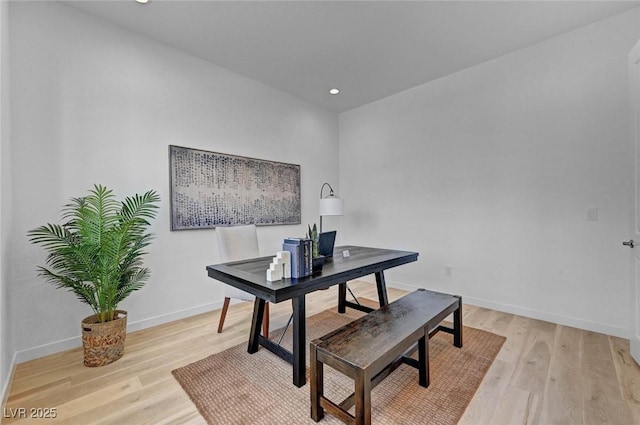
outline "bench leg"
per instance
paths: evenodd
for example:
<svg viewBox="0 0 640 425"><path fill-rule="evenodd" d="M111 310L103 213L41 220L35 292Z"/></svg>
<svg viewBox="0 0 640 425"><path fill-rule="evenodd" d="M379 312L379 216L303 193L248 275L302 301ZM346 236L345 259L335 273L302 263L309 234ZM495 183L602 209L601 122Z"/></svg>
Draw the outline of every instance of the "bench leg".
<svg viewBox="0 0 640 425"><path fill-rule="evenodd" d="M463 341L462 334L463 330L462 317L462 296L456 296L459 301L459 305L458 309L454 311L453 315L454 329L454 346L459 348L463 346Z"/></svg>
<svg viewBox="0 0 640 425"><path fill-rule="evenodd" d="M424 335L418 342L419 370L419 385L426 388L430 385L429 363L428 342L428 335Z"/></svg>
<svg viewBox="0 0 640 425"><path fill-rule="evenodd" d="M371 425L371 378L361 370L357 374L355 380L355 425Z"/></svg>
<svg viewBox="0 0 640 425"><path fill-rule="evenodd" d="M324 410L320 404L320 400L323 395L323 391L324 387L323 382L323 363L317 360L317 348L314 344L310 344L310 392L311 398L310 402L311 406L311 418L316 422L320 421L324 416Z"/></svg>

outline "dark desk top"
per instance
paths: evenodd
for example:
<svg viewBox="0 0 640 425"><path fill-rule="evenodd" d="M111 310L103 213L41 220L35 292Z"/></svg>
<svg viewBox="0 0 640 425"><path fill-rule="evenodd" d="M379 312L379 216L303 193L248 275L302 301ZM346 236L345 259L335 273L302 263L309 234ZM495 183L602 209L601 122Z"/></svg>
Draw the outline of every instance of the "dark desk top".
<svg viewBox="0 0 640 425"><path fill-rule="evenodd" d="M417 260L418 253L414 252L354 246L335 247L334 256L330 260L325 262L321 273L298 279L284 279L273 282L266 281L266 272L275 255L235 262L207 266L208 276L248 292L267 301L276 303L294 298L298 296L381 271ZM343 250L349 250L350 257L342 257Z"/></svg>

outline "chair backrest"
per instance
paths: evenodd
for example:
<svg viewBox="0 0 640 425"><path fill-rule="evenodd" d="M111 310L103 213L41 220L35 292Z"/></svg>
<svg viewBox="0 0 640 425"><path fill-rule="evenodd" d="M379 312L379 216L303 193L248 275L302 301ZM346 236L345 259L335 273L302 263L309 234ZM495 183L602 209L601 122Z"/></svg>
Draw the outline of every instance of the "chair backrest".
<svg viewBox="0 0 640 425"><path fill-rule="evenodd" d="M226 262L237 261L252 258L259 257L259 249L256 225L242 225L244 226L222 227L217 227L216 230L220 257L222 262Z"/></svg>
<svg viewBox="0 0 640 425"><path fill-rule="evenodd" d="M227 262L238 261L251 258L259 257L259 249L256 226L254 225L242 225L244 226L224 227L217 227L216 229L219 251L221 262ZM224 285L225 289L225 297L250 301L254 300L254 296L246 292L228 285Z"/></svg>

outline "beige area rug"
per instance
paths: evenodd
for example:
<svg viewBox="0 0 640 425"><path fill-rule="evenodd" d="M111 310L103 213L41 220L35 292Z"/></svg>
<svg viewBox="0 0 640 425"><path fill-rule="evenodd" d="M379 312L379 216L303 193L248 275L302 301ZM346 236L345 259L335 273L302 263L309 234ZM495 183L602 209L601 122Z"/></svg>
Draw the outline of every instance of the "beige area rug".
<svg viewBox="0 0 640 425"><path fill-rule="evenodd" d="M246 352L248 346L244 343L171 372L209 424L262 424L266 425L289 424L316 424L310 416L310 394L309 383L299 389L292 384L292 366L264 348L252 355ZM458 422L504 342L504 337L464 326L462 349L452 345L452 335L440 332L429 341L430 373L430 385L427 389L418 385L417 370L407 365L400 366L372 391L372 420L373 424L404 425L415 424L452 425ZM307 341L311 341L363 314L352 310L341 316L333 308L307 318ZM340 402L353 392L353 381L325 365L325 395L335 402ZM320 424L343 424L338 419L326 413ZM284 337L282 345L291 349L290 328ZM273 331L271 336L277 341L281 332Z"/></svg>

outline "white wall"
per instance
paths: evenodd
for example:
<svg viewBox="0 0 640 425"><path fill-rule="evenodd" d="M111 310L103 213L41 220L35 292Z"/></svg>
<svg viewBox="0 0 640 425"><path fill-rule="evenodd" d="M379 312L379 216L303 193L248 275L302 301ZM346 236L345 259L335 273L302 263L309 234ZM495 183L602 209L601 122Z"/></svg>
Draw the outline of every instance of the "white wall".
<svg viewBox="0 0 640 425"><path fill-rule="evenodd" d="M145 263L152 269L152 280L140 291L132 294L121 307L129 311L129 331L219 307L223 297L222 286L206 276L205 265L218 262L215 230L169 232L168 144L301 164L302 226L259 227L260 248L266 256L279 249L283 237L304 234L307 223L316 222L320 184L338 179L337 115L188 55L92 17L67 6L51 2L15 2L10 5L12 104L13 222L14 235L11 240L11 301L14 307L11 318L19 361L79 345L80 320L92 312L71 294L54 288L36 276L35 267L45 259L44 250L27 242L27 230L58 219L61 206L74 196L81 196L95 183L105 184L123 196L156 188L162 198L162 209L152 229L157 236Z"/></svg>
<svg viewBox="0 0 640 425"><path fill-rule="evenodd" d="M8 384L11 376L13 352L13 345L9 317L8 277L9 241L11 214L11 178L9 118L9 81L8 2L0 2L0 400L3 406Z"/></svg>
<svg viewBox="0 0 640 425"><path fill-rule="evenodd" d="M343 238L352 243L420 251L419 262L388 272L389 284L420 287L459 294L470 303L626 337L629 327L629 298L628 251L620 243L628 238L630 198L633 158L628 121L627 54L639 37L638 9L622 14L339 115L341 195L345 198L346 211L342 219ZM586 209L598 208L598 221L586 221ZM452 276L445 275L445 267L451 267Z"/></svg>

